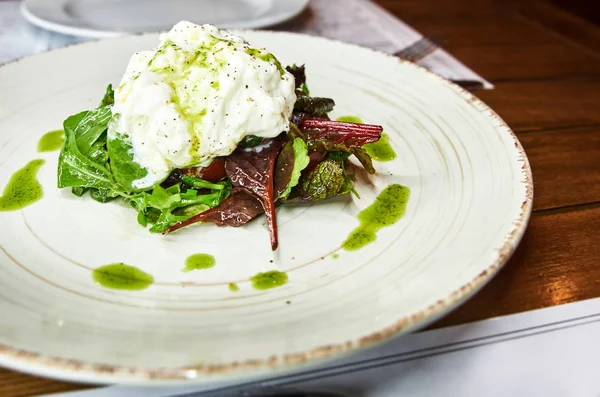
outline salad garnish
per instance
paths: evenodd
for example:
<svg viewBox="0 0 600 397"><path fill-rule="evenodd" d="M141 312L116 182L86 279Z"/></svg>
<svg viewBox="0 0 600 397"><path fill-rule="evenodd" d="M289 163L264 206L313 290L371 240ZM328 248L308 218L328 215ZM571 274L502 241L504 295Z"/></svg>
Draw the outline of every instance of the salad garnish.
<svg viewBox="0 0 600 397"><path fill-rule="evenodd" d="M363 146L378 141L382 133L382 126L331 120L329 114L335 107L334 99L310 96L304 65L283 68L275 56L262 49L253 48L242 39L209 25L200 26L182 22L161 38L161 43L155 50L135 53L118 89L109 85L98 107L69 117L64 121L65 143L59 156L58 188L70 188L76 196L88 195L102 204L118 199L126 200L137 213L137 222L151 232L167 234L196 223L212 223L222 226L240 227L265 213L273 251L278 247L276 206L301 202L314 202L354 192L355 177L350 170L350 159L353 155L370 174L375 173L371 157Z"/></svg>

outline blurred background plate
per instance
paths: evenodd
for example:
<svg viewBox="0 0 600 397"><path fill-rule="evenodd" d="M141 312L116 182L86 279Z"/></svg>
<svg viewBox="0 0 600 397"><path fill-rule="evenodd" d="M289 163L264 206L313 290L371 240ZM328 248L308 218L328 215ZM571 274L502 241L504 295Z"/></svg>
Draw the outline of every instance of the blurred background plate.
<svg viewBox="0 0 600 397"><path fill-rule="evenodd" d="M224 28L259 28L283 22L299 14L308 5L308 0L173 0L166 1L161 0L25 0L22 4L22 13L28 21L42 28L70 35L89 37L110 37L131 33L167 30L180 20L187 20L199 24L209 23Z"/></svg>

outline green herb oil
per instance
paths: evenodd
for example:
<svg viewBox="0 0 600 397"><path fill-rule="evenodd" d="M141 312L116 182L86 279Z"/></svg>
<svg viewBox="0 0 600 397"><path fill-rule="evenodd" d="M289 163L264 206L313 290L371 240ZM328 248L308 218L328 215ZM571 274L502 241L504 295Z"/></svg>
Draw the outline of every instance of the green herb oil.
<svg viewBox="0 0 600 397"><path fill-rule="evenodd" d="M397 156L394 150L389 142L389 136L383 132L379 141L363 145L363 147L371 157L373 160L381 162L386 162L394 160Z"/></svg>
<svg viewBox="0 0 600 397"><path fill-rule="evenodd" d="M336 121L353 123L363 124L363 120L358 117L354 116L342 116L336 119L338 120Z"/></svg>
<svg viewBox="0 0 600 397"><path fill-rule="evenodd" d="M188 257L185 262L185 267L181 271L188 272L196 270L206 269L214 267L215 263L216 263L215 259L212 255L199 253L201 254L195 254Z"/></svg>
<svg viewBox="0 0 600 397"><path fill-rule="evenodd" d="M274 271L263 272L265 273L259 273L251 278L250 279L254 288L260 290L265 290L281 286L287 283L288 277L286 273L278 271L272 270Z"/></svg>
<svg viewBox="0 0 600 397"><path fill-rule="evenodd" d="M363 210L358 215L358 219L361 225L351 232L342 246L346 251L354 251L363 247L376 240L376 233L381 229L393 225L404 216L410 195L410 188L397 184L391 184L384 189L378 196L373 204Z"/></svg>
<svg viewBox="0 0 600 397"><path fill-rule="evenodd" d="M32 161L14 173L7 184L0 199L0 212L19 210L40 200L43 195L43 190L41 185L37 179L37 174L40 168L46 161L37 159Z"/></svg>
<svg viewBox="0 0 600 397"><path fill-rule="evenodd" d="M231 292L238 292L239 290L239 286L235 283L230 283L228 287Z"/></svg>
<svg viewBox="0 0 600 397"><path fill-rule="evenodd" d="M381 162L386 162L394 160L397 156L395 152L389 142L389 136L383 132L379 141L372 143L363 145L363 147L371 157L373 160ZM337 117L337 121L346 122L357 123L361 124L364 122L361 119L355 116L343 116L338 118Z"/></svg>
<svg viewBox="0 0 600 397"><path fill-rule="evenodd" d="M281 64L273 55L262 50L250 48L245 51L250 55L253 56L262 60L266 62L274 64L278 69L281 75L285 75L285 71L283 68Z"/></svg>
<svg viewBox="0 0 600 397"><path fill-rule="evenodd" d="M47 133L42 136L38 143L37 150L39 152L49 152L56 151L61 149L65 141L64 134L64 130L54 130L56 131L51 131Z"/></svg>
<svg viewBox="0 0 600 397"><path fill-rule="evenodd" d="M99 284L104 287L112 289L137 291L145 289L154 283L154 277L135 267L120 263L115 264L105 265L94 270L92 274L93 279Z"/></svg>

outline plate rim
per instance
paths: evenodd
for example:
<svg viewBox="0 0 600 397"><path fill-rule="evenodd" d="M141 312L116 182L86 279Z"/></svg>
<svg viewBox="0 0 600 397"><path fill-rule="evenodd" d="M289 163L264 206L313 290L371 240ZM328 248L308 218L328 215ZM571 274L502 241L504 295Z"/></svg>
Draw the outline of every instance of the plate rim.
<svg viewBox="0 0 600 397"><path fill-rule="evenodd" d="M20 12L27 21L36 26L46 30L58 33L80 37L100 39L109 38L121 37L138 34L154 33L158 31L136 32L125 32L113 30L96 29L88 27L80 27L51 21L43 18L30 9L31 3L37 0L23 0L20 5ZM238 29L251 30L276 25L292 19L301 14L308 6L310 0L284 0L290 3L294 2L298 3L292 12L285 13L275 17L262 17L240 23L233 25L223 24L219 26L229 30ZM67 0L61 0L62 3ZM283 0L274 0L280 2ZM56 4L61 4L57 1Z"/></svg>
<svg viewBox="0 0 600 397"><path fill-rule="evenodd" d="M512 229L504 238L504 244L498 249L498 258L470 281L433 304L411 315L400 316L392 325L353 340L322 346L303 352L221 364L204 364L173 368L149 368L137 366L93 363L80 360L52 357L11 347L0 343L0 365L26 373L82 383L154 384L192 383L205 384L241 383L245 380L280 376L306 368L311 365L321 364L372 348L405 334L427 326L455 309L474 295L489 282L508 261L518 246L527 228L532 213L534 188L531 166L524 149L514 131L493 109L472 93L421 66L378 50L343 41L305 34L261 29L231 29L230 31L241 36L245 33L302 37L355 48L361 51L369 51L413 68L434 81L441 87L451 90L492 123L496 129L509 134L518 152L516 160L521 166L525 192L519 215L512 219ZM90 45L103 41L115 41L136 36L152 36L160 32L145 32L71 44L60 48L16 59L0 65L0 72L6 66L31 58L42 57L50 53L66 51L72 47Z"/></svg>

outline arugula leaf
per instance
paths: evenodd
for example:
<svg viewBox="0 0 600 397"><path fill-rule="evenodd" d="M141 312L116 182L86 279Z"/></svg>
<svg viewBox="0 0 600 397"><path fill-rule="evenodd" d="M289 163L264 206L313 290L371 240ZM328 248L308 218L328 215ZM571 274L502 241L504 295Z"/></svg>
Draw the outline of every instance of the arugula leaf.
<svg viewBox="0 0 600 397"><path fill-rule="evenodd" d="M145 227L149 222L153 224L149 231L156 233L162 233L177 223L182 222L207 210L217 206L229 196L231 189L231 183L226 181L217 184L218 188L213 190L207 194L199 194L198 190L190 189L182 191L180 183L165 189L160 186L155 186L151 193L147 192L142 192L130 197L132 206L138 210L138 223Z"/></svg>
<svg viewBox="0 0 600 397"><path fill-rule="evenodd" d="M89 188L83 187L74 187L72 188L72 192L75 196L82 197L88 190L89 192Z"/></svg>
<svg viewBox="0 0 600 397"><path fill-rule="evenodd" d="M74 128L76 144L80 152L84 155L88 155L93 145L108 128L108 124L112 116L111 109L109 106L87 111L71 117L81 116L77 120L77 124Z"/></svg>
<svg viewBox="0 0 600 397"><path fill-rule="evenodd" d="M59 157L58 187L71 187L74 195L81 196L89 191L91 198L104 204L122 196L138 211L138 223L144 226L151 224L150 232L163 232L173 225L186 220L220 204L229 197L232 187L228 180L214 183L189 175L183 175L176 184L166 189L159 186L150 187L151 191L139 191L132 186L132 182L147 175L147 171L133 161L132 146L126 137L118 133L114 139L107 140L108 125L112 117L111 109L114 99L114 93L109 85L99 108L83 112L70 117L64 122L65 144ZM221 167L223 176L225 159L221 159Z"/></svg>
<svg viewBox="0 0 600 397"><path fill-rule="evenodd" d="M93 143L88 152L87 156L94 161L101 164L105 164L108 169L108 163L109 157L108 152L106 146L106 132L104 132L98 139L97 141Z"/></svg>
<svg viewBox="0 0 600 397"><path fill-rule="evenodd" d="M60 153L57 173L58 187L81 187L121 191L116 183L109 169L104 165L93 160L81 152L80 144L87 154L93 144L91 136L99 137L106 128L110 117L106 117L106 109L99 109L92 111L85 111L67 118L63 124L63 128L65 132L65 143Z"/></svg>
<svg viewBox="0 0 600 397"><path fill-rule="evenodd" d="M293 187L298 184L302 171L307 167L310 162L310 158L308 155L308 147L302 138L295 138L285 143L277 159L275 170L274 186L277 199L278 198L284 199L288 197Z"/></svg>
<svg viewBox="0 0 600 397"><path fill-rule="evenodd" d="M102 203L106 203L112 201L123 194L113 189L107 189L101 188L97 189L93 188L90 191L90 196L96 201Z"/></svg>
<svg viewBox="0 0 600 397"><path fill-rule="evenodd" d="M100 104L100 107L105 106L110 106L114 104L114 92L112 88L112 84L108 84L105 94Z"/></svg>
<svg viewBox="0 0 600 397"><path fill-rule="evenodd" d="M138 192L152 189L152 186L141 189L134 186L133 182L142 178L148 175L148 171L139 164L134 161L133 155L132 144L126 136L117 133L115 137L108 138L107 146L110 159L110 164L112 173L117 182L127 190L134 192Z"/></svg>
<svg viewBox="0 0 600 397"><path fill-rule="evenodd" d="M181 179L187 185L194 189L209 189L222 190L225 185L217 183L212 183L196 177L188 175L184 175Z"/></svg>
<svg viewBox="0 0 600 397"><path fill-rule="evenodd" d="M353 176L346 174L344 162L335 160L330 158L327 158L313 168L310 172L304 173L300 179L299 185L294 188L291 195L293 201L315 201L349 193L353 190Z"/></svg>

